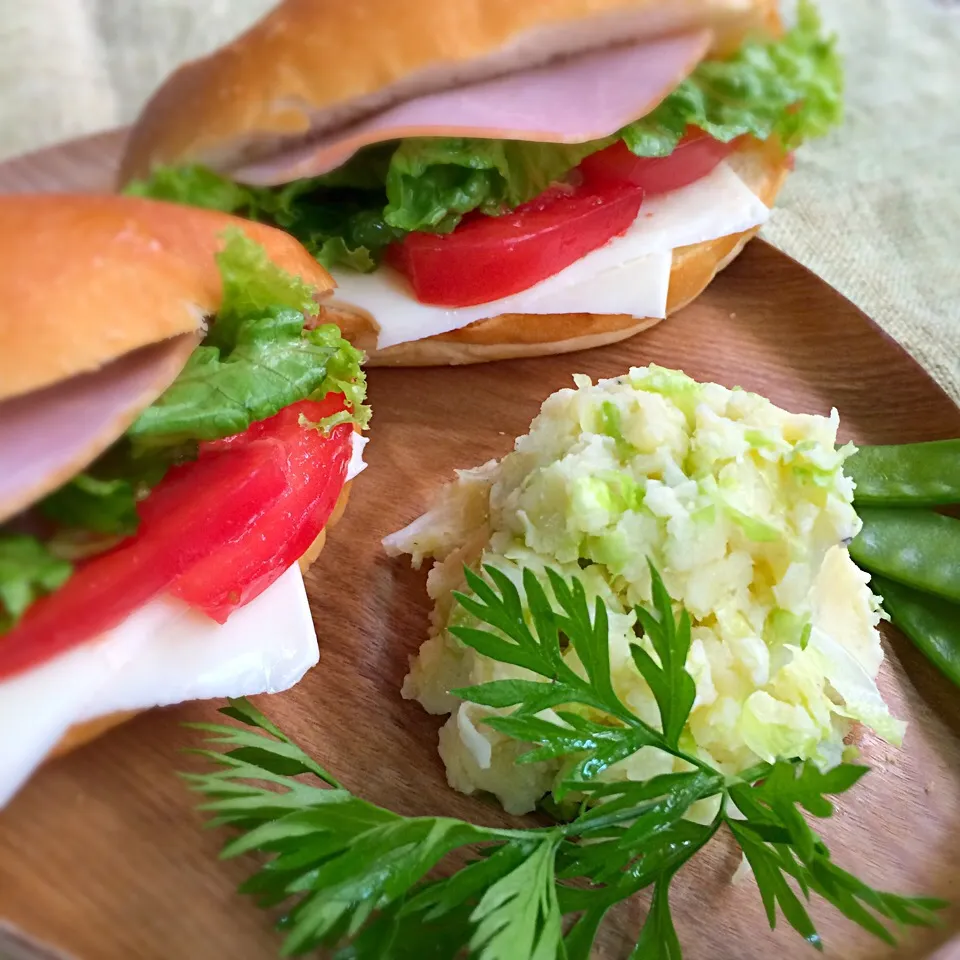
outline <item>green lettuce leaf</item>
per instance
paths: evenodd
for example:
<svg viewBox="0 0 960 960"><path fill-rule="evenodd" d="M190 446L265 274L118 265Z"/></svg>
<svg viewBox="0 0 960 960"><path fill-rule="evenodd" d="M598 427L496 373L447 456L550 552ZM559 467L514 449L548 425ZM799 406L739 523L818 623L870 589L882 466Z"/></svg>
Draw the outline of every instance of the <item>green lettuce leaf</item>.
<svg viewBox="0 0 960 960"><path fill-rule="evenodd" d="M149 180L134 180L123 189L125 194L221 211L227 213L239 213L254 219L260 203L256 191L239 184L200 165L187 165L179 167L161 167L156 169Z"/></svg>
<svg viewBox="0 0 960 960"><path fill-rule="evenodd" d="M206 339L209 344L228 347L236 344L240 325L248 319L278 308L286 308L305 316L315 315L318 311L312 288L298 277L289 274L270 261L263 247L250 240L239 228L233 228L225 232L226 243L216 258L222 281L222 302L215 321Z"/></svg>
<svg viewBox="0 0 960 960"><path fill-rule="evenodd" d="M825 38L820 17L812 3L805 0L799 4L797 23L780 41L748 40L730 59L705 61L649 115L627 126L620 134L631 151L639 156L660 157L670 155L689 126L697 127L725 143L747 133L763 141L776 135L789 150L808 138L821 136L841 121L843 76L834 38Z"/></svg>
<svg viewBox="0 0 960 960"><path fill-rule="evenodd" d="M148 452L135 450L129 439L125 436L115 443L86 470L42 500L38 505L39 512L65 529L90 532L106 536L124 536L135 532L138 522L136 506L163 477L171 466L195 458L197 450L195 443L157 448Z"/></svg>
<svg viewBox="0 0 960 960"><path fill-rule="evenodd" d="M328 268L340 265L363 273L375 269L386 246L405 235L405 231L388 223L385 217L386 196L382 183L378 190L330 189L317 186L318 180L296 181L276 193L282 199L271 209L270 220L297 238L319 262Z"/></svg>
<svg viewBox="0 0 960 960"><path fill-rule="evenodd" d="M16 623L35 599L58 588L68 579L72 571L72 564L54 556L40 540L33 536L0 533L0 632Z"/></svg>
<svg viewBox="0 0 960 960"><path fill-rule="evenodd" d="M239 322L232 348L204 345L195 350L177 379L154 404L144 411L127 432L136 449L217 439L245 431L254 421L266 419L293 403L311 397L319 398L339 384L356 389L360 383L357 351L343 340L336 325L324 325L305 332L303 316L295 310L279 308Z"/></svg>
<svg viewBox="0 0 960 960"><path fill-rule="evenodd" d="M77 527L103 534L129 534L136 530L138 520L136 509L136 490L130 481L118 478L101 480L88 473L81 473L42 501L39 508L47 518L63 525Z"/></svg>
<svg viewBox="0 0 960 960"><path fill-rule="evenodd" d="M268 418L293 403L309 398L319 399L332 390L341 390L354 407L354 418L365 423L370 413L363 406L365 379L360 367L363 355L343 339L337 326L328 324L305 330L305 318L318 312L311 287L269 261L265 251L238 230L232 230L217 260L223 282L223 299L219 313L203 345L196 349L173 384L127 430L135 452L193 441L213 440L245 431L251 423Z"/></svg>
<svg viewBox="0 0 960 960"><path fill-rule="evenodd" d="M611 137L574 145L463 138L413 138L368 148L330 174L274 188L245 188L196 167L157 169L150 181L133 185L133 192L222 209L224 203L234 202L233 212L275 223L299 239L325 266L343 266L364 272L374 269L388 245L411 231L450 233L467 212L476 210L489 215L502 214L535 197L590 155L621 139L637 156L660 157L671 154L689 126L698 127L725 143L747 133L763 141L777 136L787 150L796 147L802 140L824 134L841 119L842 71L834 40L825 36L819 16L810 0L800 0L796 25L782 38L749 38L730 59L705 61L652 112Z"/></svg>
<svg viewBox="0 0 960 960"><path fill-rule="evenodd" d="M463 214L478 209L487 215L497 215L511 210L541 193L552 183L561 179L586 156L615 141L615 136L604 140L571 145L504 140L437 138L413 138L402 141L393 155L386 179L388 203L384 215L388 224L406 231L423 230L446 234L455 228Z"/></svg>
<svg viewBox="0 0 960 960"><path fill-rule="evenodd" d="M341 167L323 176L295 181L272 190L262 189L257 194L257 211L261 218L268 219L294 236L326 267L341 265L362 272L370 272L376 267L386 246L402 237L405 232L388 223L385 217L387 176L396 143L373 145L359 152Z"/></svg>

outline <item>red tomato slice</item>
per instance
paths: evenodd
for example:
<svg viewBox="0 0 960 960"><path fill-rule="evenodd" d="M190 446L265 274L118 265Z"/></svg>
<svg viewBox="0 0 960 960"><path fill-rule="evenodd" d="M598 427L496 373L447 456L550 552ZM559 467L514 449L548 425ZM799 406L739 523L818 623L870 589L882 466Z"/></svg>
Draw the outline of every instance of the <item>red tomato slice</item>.
<svg viewBox="0 0 960 960"><path fill-rule="evenodd" d="M335 393L318 402L304 401L250 427L245 433L201 446L198 460L173 469L139 506L140 525L136 534L114 549L79 566L63 588L33 604L19 624L0 639L0 679L28 669L119 625L128 615L163 592L172 592L222 623L232 611L255 597L302 555L326 524L342 489L350 457L352 424L341 424L326 434L300 423L301 415L315 422L344 408L344 396Z"/></svg>
<svg viewBox="0 0 960 960"><path fill-rule="evenodd" d="M614 183L627 182L643 188L647 196L662 194L685 186L707 175L735 148L735 142L723 143L697 129L688 133L670 156L659 158L644 158L635 156L621 140L611 146L588 157L581 163L580 168L587 182L602 183Z"/></svg>
<svg viewBox="0 0 960 960"><path fill-rule="evenodd" d="M18 625L0 638L0 679L45 661L120 624L132 612L164 591L186 569L242 534L252 522L284 494L288 482L275 445L263 443L228 452L218 452L172 470L139 507L141 522L136 534L111 551L82 563L63 587L33 604Z"/></svg>
<svg viewBox="0 0 960 960"><path fill-rule="evenodd" d="M635 221L645 191L628 183L598 182L575 187L553 187L532 201L503 216L470 215L448 236L415 232L388 248L387 260L408 277L420 302L457 308L494 301L526 289L555 274L624 231Z"/></svg>
<svg viewBox="0 0 960 960"><path fill-rule="evenodd" d="M245 434L201 446L200 462L221 450L236 451L273 443L280 451L288 487L259 518L228 544L224 544L178 578L170 592L222 624L235 609L258 596L302 555L325 527L342 489L351 453L352 423L339 424L327 434L299 423L301 416L314 423L344 408L344 397L336 393L319 402L305 401L292 405L275 416L252 426Z"/></svg>

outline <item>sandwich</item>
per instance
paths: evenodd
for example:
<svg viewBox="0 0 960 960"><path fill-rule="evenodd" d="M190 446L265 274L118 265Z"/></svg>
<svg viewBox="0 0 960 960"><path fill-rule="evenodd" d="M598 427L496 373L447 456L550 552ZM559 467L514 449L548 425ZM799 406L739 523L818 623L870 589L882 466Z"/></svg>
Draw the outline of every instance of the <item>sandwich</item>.
<svg viewBox="0 0 960 960"><path fill-rule="evenodd" d="M422 0L404 4L388 0L286 0L232 44L175 72L151 99L130 132L117 184L128 192L233 212L289 230L332 272L339 289L323 309L378 364L448 364L563 352L613 342L643 330L695 298L765 221L802 140L825 133L839 119L841 74L836 52L809 0L801 0L794 24L783 26L773 0Z"/></svg>
<svg viewBox="0 0 960 960"><path fill-rule="evenodd" d="M318 322L319 301L333 285L327 272L298 242L277 229L215 212L126 197L46 195L0 197L0 510L0 776L1 806L45 758L77 746L140 710L193 699L279 691L297 682L318 659L317 641L302 577L345 505L350 480L362 467L365 385L360 353L333 326Z"/></svg>

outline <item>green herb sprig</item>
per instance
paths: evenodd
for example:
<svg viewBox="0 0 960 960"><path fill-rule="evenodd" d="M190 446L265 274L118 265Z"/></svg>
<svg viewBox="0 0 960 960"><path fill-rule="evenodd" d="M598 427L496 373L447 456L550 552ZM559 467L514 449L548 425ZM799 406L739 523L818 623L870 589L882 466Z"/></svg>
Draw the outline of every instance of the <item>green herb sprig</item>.
<svg viewBox="0 0 960 960"><path fill-rule="evenodd" d="M284 956L326 947L340 960L450 960L461 955L487 960L587 960L608 910L641 890L653 888L651 905L631 960L679 960L681 949L670 911L669 890L676 873L723 828L732 833L752 868L772 928L779 913L817 950L822 942L806 906L814 892L874 935L893 944L890 926L933 925L944 901L928 897L911 898L878 891L839 867L802 812L824 819L835 809L828 797L848 791L869 769L845 763L825 773L797 759L761 764L737 777L727 777L680 746L696 691L685 666L691 623L684 612L676 619L669 594L652 566L653 608L636 611L646 642L633 645L634 665L650 686L660 710L660 729L641 721L618 697L610 680L606 609L600 601L591 610L581 583L548 571L546 588L529 569L522 574L522 593L500 570L486 566L485 577L466 570L468 593L456 599L488 629L453 627L460 640L492 659L524 667L544 679L497 681L455 691L464 700L513 711L485 722L530 747L519 763L562 757L570 764L559 795L578 802L579 813L568 822L528 829L487 828L445 817L402 817L351 794L246 700L235 700L220 712L250 728L198 723L215 749L196 750L220 768L211 773L184 775L213 817L210 825L231 827L240 834L223 848L224 858L256 851L269 858L240 889L263 907L283 906ZM599 773L643 747L655 747L683 761L688 769L639 782L601 782ZM717 797L717 813L705 826L687 817L694 802ZM474 856L467 865L437 880L433 870L457 850ZM572 647L583 669L581 675L563 656Z"/></svg>

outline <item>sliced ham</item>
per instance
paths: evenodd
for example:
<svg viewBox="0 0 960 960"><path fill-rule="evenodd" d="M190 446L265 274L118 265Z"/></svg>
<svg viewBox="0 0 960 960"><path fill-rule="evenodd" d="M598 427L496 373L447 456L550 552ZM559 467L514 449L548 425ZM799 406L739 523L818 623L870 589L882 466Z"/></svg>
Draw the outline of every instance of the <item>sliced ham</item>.
<svg viewBox="0 0 960 960"><path fill-rule="evenodd" d="M62 383L0 403L0 457L0 523L72 478L110 445L177 376L199 339L187 333L125 355L98 371L70 378Z"/></svg>
<svg viewBox="0 0 960 960"><path fill-rule="evenodd" d="M339 167L361 148L380 142L412 137L471 137L565 143L584 142L608 136L654 109L698 64L710 47L712 33L705 30L659 40L588 53L535 69L410 99L341 131L288 150L270 159L233 170L237 180L253 184L272 185L324 174Z"/></svg>

